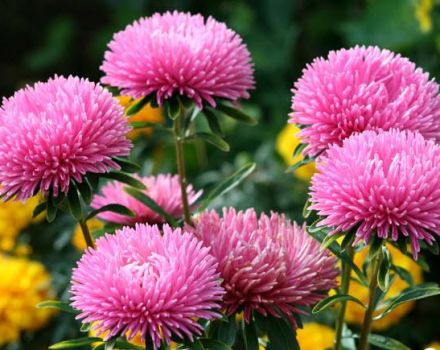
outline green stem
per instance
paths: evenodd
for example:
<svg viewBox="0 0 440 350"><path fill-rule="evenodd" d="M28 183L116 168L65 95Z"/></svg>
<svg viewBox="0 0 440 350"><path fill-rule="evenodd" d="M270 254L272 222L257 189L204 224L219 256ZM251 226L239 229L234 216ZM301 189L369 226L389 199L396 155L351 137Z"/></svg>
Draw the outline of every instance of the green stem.
<svg viewBox="0 0 440 350"><path fill-rule="evenodd" d="M94 242L91 234L89 230L85 220L79 220L79 224L81 228L85 241L88 247L94 248Z"/></svg>
<svg viewBox="0 0 440 350"><path fill-rule="evenodd" d="M369 292L369 296L368 307L365 313L362 327L361 332L359 346L359 350L369 350L368 337L371 330L373 314L375 310L374 300L375 296L376 289L378 284L378 275L381 262L382 258L382 253L379 251L373 261L372 274L370 279Z"/></svg>
<svg viewBox="0 0 440 350"><path fill-rule="evenodd" d="M340 350L342 343L342 334L345 316L346 311L346 307L347 301L343 301L340 306L336 322L336 328L334 344L334 350ZM341 294L348 294L349 290L349 287L351 279L351 271L352 269L349 263L343 263L343 269L341 279ZM352 261L354 254L354 247L348 246L346 250L348 256Z"/></svg>
<svg viewBox="0 0 440 350"><path fill-rule="evenodd" d="M186 178L185 165L182 134L181 125L184 114L183 107L178 117L174 121L174 132L176 151L176 159L177 167L179 178L183 208L184 220L186 223L192 225L191 216L188 198L187 191L187 182Z"/></svg>

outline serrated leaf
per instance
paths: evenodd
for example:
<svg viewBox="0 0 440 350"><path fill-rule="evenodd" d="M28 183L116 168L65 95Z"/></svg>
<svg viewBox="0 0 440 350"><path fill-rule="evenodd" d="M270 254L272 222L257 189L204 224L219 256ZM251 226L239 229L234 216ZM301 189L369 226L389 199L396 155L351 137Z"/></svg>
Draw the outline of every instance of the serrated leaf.
<svg viewBox="0 0 440 350"><path fill-rule="evenodd" d="M400 342L392 338L387 337L382 335L375 334L371 334L369 335L368 336L368 341L370 344L382 349L391 350L411 350L411 349Z"/></svg>
<svg viewBox="0 0 440 350"><path fill-rule="evenodd" d="M127 116L131 116L136 114L142 110L150 101L154 96L155 95L151 94L142 98L136 102L132 104L131 104L129 108L127 108L126 113Z"/></svg>
<svg viewBox="0 0 440 350"><path fill-rule="evenodd" d="M392 299L389 303L388 307L379 315L373 318L374 320L378 320L384 317L388 314L398 306L407 302L422 299L433 296L440 295L440 289L438 285L434 283L426 283L421 285L410 287L404 290L396 297Z"/></svg>
<svg viewBox="0 0 440 350"><path fill-rule="evenodd" d="M146 188L144 184L140 181L131 176L124 173L113 171L112 172L101 174L102 177L118 181L129 185L133 187L138 189L142 189L142 190Z"/></svg>
<svg viewBox="0 0 440 350"><path fill-rule="evenodd" d="M145 205L149 208L157 213L165 219L170 225L174 226L176 225L176 221L174 217L166 211L150 197L143 192L133 188L126 187L124 190L126 192L131 196L139 201Z"/></svg>
<svg viewBox="0 0 440 350"><path fill-rule="evenodd" d="M215 134L210 133L206 132L197 132L192 135L185 138L185 141L191 141L199 139L211 144L220 150L224 152L229 152L230 148L229 144L223 139Z"/></svg>
<svg viewBox="0 0 440 350"><path fill-rule="evenodd" d="M257 124L257 120L240 110L230 106L225 105L221 103L217 103L216 109L220 111L224 114L238 121L248 124L252 125L256 125Z"/></svg>
<svg viewBox="0 0 440 350"><path fill-rule="evenodd" d="M205 108L202 112L205 117L212 132L220 137L223 137L224 135L219 122L217 116L213 110Z"/></svg>
<svg viewBox="0 0 440 350"><path fill-rule="evenodd" d="M218 197L228 192L237 186L241 183L254 171L256 167L256 163L250 163L245 165L241 168L228 177L220 183L203 199L199 206L198 211L200 212L206 209L211 202Z"/></svg>
<svg viewBox="0 0 440 350"><path fill-rule="evenodd" d="M82 337L84 338L80 338L62 341L58 343L54 344L49 347L49 349L59 349L74 348L92 344L95 342L102 341L102 339L97 337Z"/></svg>
<svg viewBox="0 0 440 350"><path fill-rule="evenodd" d="M69 303L61 301L55 300L48 300L40 303L35 306L38 308L44 309L46 308L51 309L55 309L74 314L79 314L80 312L72 307L71 307Z"/></svg>
<svg viewBox="0 0 440 350"><path fill-rule="evenodd" d="M338 295L333 295L322 300L316 304L312 311L315 314L321 312L325 310L334 304L346 301L351 301L356 303L366 309L366 306L358 299L350 295L340 294L336 294Z"/></svg>
<svg viewBox="0 0 440 350"><path fill-rule="evenodd" d="M87 216L86 220L89 220L94 217L103 212L107 212L108 211L116 213L122 215L131 217L135 217L136 216L131 210L124 206L120 204L112 203L114 204L109 204L102 207L94 210L90 212L91 213Z"/></svg>
<svg viewBox="0 0 440 350"><path fill-rule="evenodd" d="M126 159L118 158L117 159L116 157L112 159L121 167L121 171L127 173L136 173L140 171L141 169L141 167L135 163Z"/></svg>

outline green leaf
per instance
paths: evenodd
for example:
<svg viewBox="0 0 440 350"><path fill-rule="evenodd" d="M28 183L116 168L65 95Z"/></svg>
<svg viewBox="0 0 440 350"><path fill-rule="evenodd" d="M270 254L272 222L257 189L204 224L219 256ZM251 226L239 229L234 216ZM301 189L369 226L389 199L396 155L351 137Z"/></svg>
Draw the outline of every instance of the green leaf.
<svg viewBox="0 0 440 350"><path fill-rule="evenodd" d="M381 238L373 238L369 248L369 250L366 261L372 261L381 250L382 245L383 241Z"/></svg>
<svg viewBox="0 0 440 350"><path fill-rule="evenodd" d="M126 110L126 114L127 116L131 116L136 114L144 108L150 101L154 96L155 95L151 94L149 95L144 97L135 103L131 104L129 108Z"/></svg>
<svg viewBox="0 0 440 350"><path fill-rule="evenodd" d="M220 150L224 152L228 152L230 149L230 147L228 143L220 137L215 134L210 133L206 132L197 132L192 135L188 137L185 138L185 141L191 141L195 140L200 139L211 144Z"/></svg>
<svg viewBox="0 0 440 350"><path fill-rule="evenodd" d="M306 220L309 217L312 211L309 208L311 204L310 199L307 199L304 205L302 213L303 216Z"/></svg>
<svg viewBox="0 0 440 350"><path fill-rule="evenodd" d="M216 109L220 111L224 114L238 121L248 124L252 125L256 125L257 124L257 120L240 110L233 107L218 103L216 107ZM207 107L211 109L213 108Z"/></svg>
<svg viewBox="0 0 440 350"><path fill-rule="evenodd" d="M395 272L399 277L409 285L412 286L414 285L414 281L410 272L407 270L399 266L393 265L391 266L391 270Z"/></svg>
<svg viewBox="0 0 440 350"><path fill-rule="evenodd" d="M130 122L130 124L133 128L134 129L140 129L154 127L163 127L163 124L159 122L155 122L139 121L132 121L134 122Z"/></svg>
<svg viewBox="0 0 440 350"><path fill-rule="evenodd" d="M279 349L294 350L300 350L298 343L296 339L296 335L295 331L291 327L290 323L283 318L269 317L268 320L268 333L269 343L270 349L275 350Z"/></svg>
<svg viewBox="0 0 440 350"><path fill-rule="evenodd" d="M368 337L368 341L370 344L382 349L393 350L411 350L411 349L400 342L396 340L382 335L374 334L370 334Z"/></svg>
<svg viewBox="0 0 440 350"><path fill-rule="evenodd" d="M112 172L106 173L101 174L102 177L118 181L129 185L135 188L141 189L145 189L146 188L144 184L140 181L133 177L124 173L113 171Z"/></svg>
<svg viewBox="0 0 440 350"><path fill-rule="evenodd" d="M51 193L47 199L46 204L46 214L47 220L49 223L53 222L56 217L57 213L57 208L54 202L54 199Z"/></svg>
<svg viewBox="0 0 440 350"><path fill-rule="evenodd" d="M235 341L237 332L237 323L235 317L235 315L233 315L229 317L227 322L219 322L218 333L218 339L229 346L233 345Z"/></svg>
<svg viewBox="0 0 440 350"><path fill-rule="evenodd" d="M343 240L340 245L342 250L346 250L348 246L351 246L354 240L356 233L356 231L354 230L350 230L345 236Z"/></svg>
<svg viewBox="0 0 440 350"><path fill-rule="evenodd" d="M352 301L360 305L361 306L366 309L366 306L359 300L351 295L337 294L338 295L333 295L322 300L316 304L312 311L315 314L320 312L337 303L338 303L346 301Z"/></svg>
<svg viewBox="0 0 440 350"><path fill-rule="evenodd" d="M380 264L377 279L378 285L381 290L385 292L389 289L390 281L390 273L389 275L391 264L391 258L390 254L388 250L385 246L382 246L382 252L379 254L382 254L382 258Z"/></svg>
<svg viewBox="0 0 440 350"><path fill-rule="evenodd" d="M207 108L203 110L203 114L207 120L208 124L210 128L213 133L220 137L224 136L223 130L222 132L221 126L218 120L217 116L214 111Z"/></svg>
<svg viewBox="0 0 440 350"><path fill-rule="evenodd" d="M174 226L176 225L176 221L174 217L166 211L150 197L143 192L133 188L126 187L124 190L126 192L131 196L139 201L145 205L149 208L157 213L165 219L170 225Z"/></svg>
<svg viewBox="0 0 440 350"><path fill-rule="evenodd" d="M78 220L82 219L82 207L77 188L75 184L71 182L70 187L67 196L68 200L68 204L69 210L71 214L74 218Z"/></svg>
<svg viewBox="0 0 440 350"><path fill-rule="evenodd" d="M355 272L359 279L361 284L365 286L369 286L369 283L365 276L359 268L355 265L353 261L346 252L342 251L340 247L337 243L333 242L327 248L340 259L346 263L350 265L351 269ZM315 223L307 228L308 233L321 244L330 231L330 229L325 227L317 227Z"/></svg>
<svg viewBox="0 0 440 350"><path fill-rule="evenodd" d="M167 101L167 106L168 106L167 110L168 112L168 116L173 120L177 119L179 116L181 111L180 110L180 104L178 99L174 97L173 97Z"/></svg>
<svg viewBox="0 0 440 350"><path fill-rule="evenodd" d="M338 233L330 235L327 235L322 242L320 247L321 251L325 250L326 249L332 244L334 243L338 245L338 244L336 241L346 233L342 232L338 232Z"/></svg>
<svg viewBox="0 0 440 350"><path fill-rule="evenodd" d="M87 179L85 177L81 183L76 183L78 190L82 198L86 204L89 204L91 201L93 193L92 192L92 187L89 183Z"/></svg>
<svg viewBox="0 0 440 350"><path fill-rule="evenodd" d="M217 185L203 200L200 204L198 211L200 212L206 209L211 202L218 197L223 195L231 190L237 186L242 182L254 171L256 167L256 163L248 163Z"/></svg>
<svg viewBox="0 0 440 350"><path fill-rule="evenodd" d="M135 345L124 340L116 340L115 344L117 349L120 350L145 350L145 347L141 346Z"/></svg>
<svg viewBox="0 0 440 350"><path fill-rule="evenodd" d="M431 253L435 255L439 255L440 254L440 250L438 242L434 239L431 245L425 242L423 242L422 248L425 248L432 252Z"/></svg>
<svg viewBox="0 0 440 350"><path fill-rule="evenodd" d="M307 144L299 143L295 148L292 155L292 158L296 158L297 156L301 155L303 150L307 147Z"/></svg>
<svg viewBox="0 0 440 350"><path fill-rule="evenodd" d="M105 344L104 350L113 350L115 346L116 342L116 339L111 339L113 340L106 341Z"/></svg>
<svg viewBox="0 0 440 350"><path fill-rule="evenodd" d="M232 347L219 340L214 339L202 338L201 337L200 341L203 345L205 349L210 350L232 350Z"/></svg>
<svg viewBox="0 0 440 350"><path fill-rule="evenodd" d="M133 162L130 161L126 159L118 158L113 158L113 159L121 168L120 172L131 173L136 173L140 171L141 169L141 167Z"/></svg>
<svg viewBox="0 0 440 350"><path fill-rule="evenodd" d="M74 348L92 344L96 342L102 341L102 339L97 337L82 337L84 338L80 338L62 341L58 343L54 344L49 347L49 349L59 349Z"/></svg>
<svg viewBox="0 0 440 350"><path fill-rule="evenodd" d="M38 308L44 309L46 308L53 309L57 309L66 312L74 314L79 314L80 312L72 307L71 307L69 303L61 301L55 300L48 300L40 303L35 306Z"/></svg>
<svg viewBox="0 0 440 350"><path fill-rule="evenodd" d="M243 320L241 323L242 327L243 337L245 345L245 350L259 350L259 346L258 337L255 325L255 323L251 320L252 321L248 324Z"/></svg>
<svg viewBox="0 0 440 350"><path fill-rule="evenodd" d="M306 156L301 160L300 161L295 163L289 167L285 170L286 173L290 173L295 171L299 168L307 164L311 163L315 161L315 158Z"/></svg>
<svg viewBox="0 0 440 350"><path fill-rule="evenodd" d="M92 326L92 323L82 323L80 328L80 332L87 333L89 332Z"/></svg>
<svg viewBox="0 0 440 350"><path fill-rule="evenodd" d="M41 202L43 203L40 203L35 207L33 211L32 218L34 218L38 216L40 214L45 210L46 210L47 204L46 202Z"/></svg>
<svg viewBox="0 0 440 350"><path fill-rule="evenodd" d="M135 215L131 210L124 206L119 204L113 203L115 204L109 204L102 207L94 210L90 212L91 213L87 216L86 220L88 220L94 217L103 212L107 212L108 211L116 213L122 215L126 216L135 217Z"/></svg>
<svg viewBox="0 0 440 350"><path fill-rule="evenodd" d="M390 300L388 307L378 316L374 317L374 321L382 318L388 314L394 309L398 306L402 304L407 302L421 299L433 296L440 295L440 289L438 285L434 283L427 283L416 286L410 287L404 290L396 297Z"/></svg>

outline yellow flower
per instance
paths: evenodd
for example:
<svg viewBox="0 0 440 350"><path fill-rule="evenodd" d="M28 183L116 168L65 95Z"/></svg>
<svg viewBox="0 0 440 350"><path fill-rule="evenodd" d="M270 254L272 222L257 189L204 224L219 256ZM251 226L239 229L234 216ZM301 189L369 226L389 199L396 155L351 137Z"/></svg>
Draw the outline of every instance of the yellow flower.
<svg viewBox="0 0 440 350"><path fill-rule="evenodd" d="M422 268L410 258L406 256L396 248L389 244L387 244L393 263L409 271L416 285L422 282ZM399 306L381 320L374 321L372 327L375 330L384 330L399 322L414 306L414 302L409 302ZM363 320L365 310L359 305L348 301L347 305L346 318L347 322L354 324L361 324ZM368 289L365 287L355 282L351 282L349 290L349 294L361 300L364 304L368 304ZM397 275L394 281L385 297L389 299L398 296L401 291L409 286L405 281ZM354 262L361 269L368 252L368 247L355 254ZM382 310L377 310L375 314L379 314ZM352 277L355 277L354 272Z"/></svg>
<svg viewBox="0 0 440 350"><path fill-rule="evenodd" d="M0 201L0 251L11 251L14 247L16 238L20 231L26 227L32 222L40 219L43 216L41 215L35 219L32 218L34 208L38 205L40 198L39 196L35 196L23 203L23 202L12 199L7 202Z"/></svg>
<svg viewBox="0 0 440 350"><path fill-rule="evenodd" d="M420 29L423 32L428 32L432 30L432 20L431 15L434 4L434 0L416 0L415 16L419 23Z"/></svg>
<svg viewBox="0 0 440 350"><path fill-rule="evenodd" d="M434 342L430 344L430 346L429 344L427 348L424 349L427 350L440 350L440 342Z"/></svg>
<svg viewBox="0 0 440 350"><path fill-rule="evenodd" d="M282 156L286 164L290 166L296 163L302 159L302 154L295 157L292 157L293 153L295 149L300 143L300 138L296 136L300 130L297 126L292 124L289 124L278 134L276 142L276 149L278 153ZM294 174L300 179L308 182L313 175L315 171L315 163L309 163L295 170Z"/></svg>
<svg viewBox="0 0 440 350"><path fill-rule="evenodd" d="M137 113L129 117L129 122L142 122L163 123L164 121L163 112L162 108L153 108L149 103ZM128 135L129 139L134 139L138 137L142 134L148 136L152 134L154 128L144 128L140 129L133 129ZM118 98L119 102L126 110L132 105L138 101L138 100L133 101L129 96L120 96L116 98Z"/></svg>
<svg viewBox="0 0 440 350"><path fill-rule="evenodd" d="M45 326L55 311L50 309L41 309L35 308L37 304L43 301L54 297L51 287L51 279L49 274L41 263L22 258L12 257L0 254L0 347L5 344L19 339L21 331L35 331Z"/></svg>
<svg viewBox="0 0 440 350"><path fill-rule="evenodd" d="M305 323L303 329L297 329L297 340L299 344L301 350L324 350L330 348L332 348L334 339L334 330L327 326L321 324L315 323Z"/></svg>
<svg viewBox="0 0 440 350"><path fill-rule="evenodd" d="M81 251L85 249L87 246L80 226L78 223L75 227L72 237L72 245L77 249ZM87 221L87 225L89 229L89 230L93 235L93 231L94 231L103 227L105 225L101 221L95 218L94 218Z"/></svg>

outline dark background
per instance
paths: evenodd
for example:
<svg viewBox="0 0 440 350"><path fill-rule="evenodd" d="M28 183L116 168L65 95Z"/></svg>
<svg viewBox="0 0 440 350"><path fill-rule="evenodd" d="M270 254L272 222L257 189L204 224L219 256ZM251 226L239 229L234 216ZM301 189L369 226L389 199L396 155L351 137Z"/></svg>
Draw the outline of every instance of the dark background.
<svg viewBox="0 0 440 350"><path fill-rule="evenodd" d="M439 12L436 7L428 16L432 19L432 30L422 31L416 16L417 0L327 1L323 0L187 1L168 0L156 1L128 0L69 1L51 0L28 1L22 0L0 1L0 96L10 96L17 89L28 83L49 78L55 74L84 76L98 82L101 75L99 68L106 45L114 33L141 16L174 9L201 13L225 22L242 36L254 59L257 88L244 108L259 118L259 125L252 128L226 124L227 138L231 145L231 152L224 154L208 147L203 149L204 156L200 158L195 150L188 149L189 175L196 187L211 186L234 168L250 160L258 162L258 169L251 179L216 205L226 204L243 208L254 206L259 211L284 211L291 217L301 221L301 212L308 186L284 172L285 166L273 148L276 135L285 126L290 108L291 87L307 63L317 56L326 55L329 50L358 44L377 45L403 54L431 73L437 79L440 72L440 47ZM53 225L43 224L31 227L22 236L33 244L35 258L43 261L53 274L56 287L61 297L67 297L65 290L70 269L78 255L68 243L73 225L67 218L62 218ZM417 350L436 338L440 338L438 320L440 315L439 298L419 303L409 317L387 332ZM156 132L152 139L138 141L136 158L144 163L144 172L174 171L173 152L162 134ZM21 343L8 345L8 349L44 349L48 343L76 335L75 325L63 315L55 319L49 327L35 335L25 334ZM439 281L438 257L428 256L433 271L424 278Z"/></svg>

